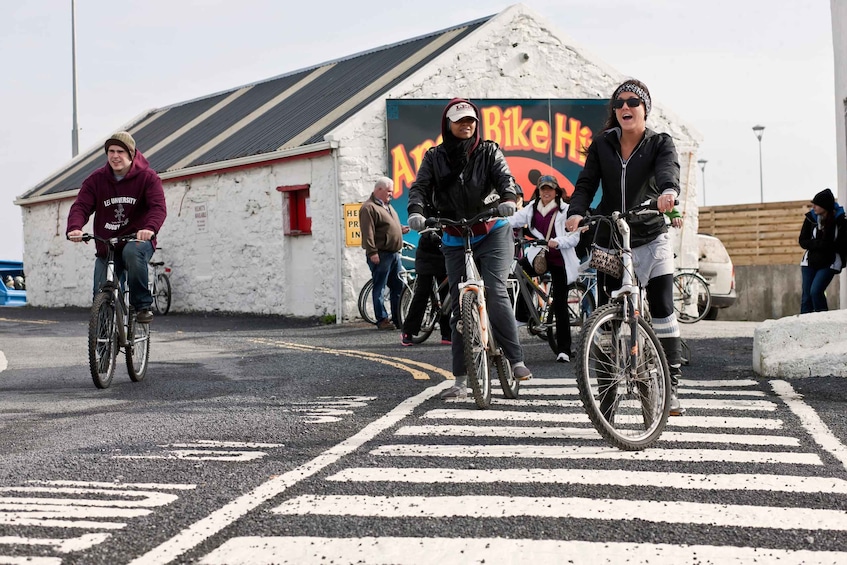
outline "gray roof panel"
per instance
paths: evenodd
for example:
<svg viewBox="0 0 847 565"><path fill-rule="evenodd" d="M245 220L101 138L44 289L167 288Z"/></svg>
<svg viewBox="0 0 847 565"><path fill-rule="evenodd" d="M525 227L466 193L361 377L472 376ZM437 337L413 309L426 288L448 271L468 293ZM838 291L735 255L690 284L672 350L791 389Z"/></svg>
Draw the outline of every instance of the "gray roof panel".
<svg viewBox="0 0 847 565"><path fill-rule="evenodd" d="M487 17L475 21L241 87L152 111L128 128L153 168L159 173L204 164L208 164L275 151L293 142L297 147L323 141L326 134L481 26L491 18ZM106 163L101 147L94 147L81 159L48 178L22 196L21 200L77 190L92 171ZM241 121L307 77L311 80L251 121ZM217 108L216 106L240 91L245 92ZM213 109L214 111L196 124L192 122ZM149 154L145 149L155 149Z"/></svg>

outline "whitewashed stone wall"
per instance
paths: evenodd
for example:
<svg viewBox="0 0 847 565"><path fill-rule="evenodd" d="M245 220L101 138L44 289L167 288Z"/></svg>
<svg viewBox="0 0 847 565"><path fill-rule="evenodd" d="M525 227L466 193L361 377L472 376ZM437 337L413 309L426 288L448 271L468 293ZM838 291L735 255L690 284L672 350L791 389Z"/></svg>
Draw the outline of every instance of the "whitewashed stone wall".
<svg viewBox="0 0 847 565"><path fill-rule="evenodd" d="M516 5L506 10L392 90L386 98L450 98L457 96L473 99L492 98L606 98L628 76L609 67L586 53L542 18L524 6ZM356 119L344 124L332 134L340 142L339 176L341 202L360 201L367 197L376 178L388 173L388 157L386 153L385 100L378 100L362 110ZM696 152L700 137L656 102L648 121L649 127L672 134L680 155L682 193L679 207L687 214L683 233L677 236L677 253L683 265L696 265L697 194ZM356 316L355 302L359 288L370 276L360 248L345 248L344 253L344 318Z"/></svg>
<svg viewBox="0 0 847 565"><path fill-rule="evenodd" d="M172 269L173 311L216 311L313 316L336 312L335 265L337 261L336 221L329 221L337 206L334 170L331 157L319 157L165 183L168 217L159 235L160 255ZM87 306L91 300L94 245L71 244L64 238L66 222L72 199L25 207L25 261L28 277L28 302L36 306ZM284 195L276 190L277 186L311 184L311 209L315 215L312 236L283 236L283 225L289 221L283 206ZM56 227L50 234L44 234L44 226ZM197 217L204 210L206 217Z"/></svg>

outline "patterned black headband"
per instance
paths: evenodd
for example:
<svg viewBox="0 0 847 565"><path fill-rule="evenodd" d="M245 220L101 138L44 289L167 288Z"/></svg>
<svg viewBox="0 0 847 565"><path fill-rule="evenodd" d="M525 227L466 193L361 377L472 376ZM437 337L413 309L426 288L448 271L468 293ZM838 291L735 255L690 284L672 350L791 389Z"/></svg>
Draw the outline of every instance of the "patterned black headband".
<svg viewBox="0 0 847 565"><path fill-rule="evenodd" d="M612 99L616 99L622 92L630 92L635 94L645 102L645 116L649 114L651 110L651 100L649 95L646 90L631 82L627 82L620 86L615 92Z"/></svg>

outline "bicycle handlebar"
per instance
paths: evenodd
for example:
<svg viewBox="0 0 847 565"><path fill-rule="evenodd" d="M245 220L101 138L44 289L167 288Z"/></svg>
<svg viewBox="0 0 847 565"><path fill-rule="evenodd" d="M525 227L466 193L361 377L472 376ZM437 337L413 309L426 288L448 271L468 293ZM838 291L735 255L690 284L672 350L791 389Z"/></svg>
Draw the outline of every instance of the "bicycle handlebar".
<svg viewBox="0 0 847 565"><path fill-rule="evenodd" d="M487 209L480 213L469 219L455 220L447 218L435 217L431 217L426 220L426 226L429 228L436 228L437 226L454 227L469 227L474 224L490 220L496 217L500 217L500 213L496 207Z"/></svg>
<svg viewBox="0 0 847 565"><path fill-rule="evenodd" d="M111 245L116 245L117 243L124 242L137 241L137 233L135 234L121 236L117 236L112 238L103 238L93 234L83 233L81 236L81 241L86 242L94 240ZM69 236L66 233L66 239L71 240Z"/></svg>
<svg viewBox="0 0 847 565"><path fill-rule="evenodd" d="M587 215L583 217L579 224L580 227L586 225L593 224L601 220L610 219L617 213L620 217L628 220L635 216L644 215L661 215L658 209L658 200L649 200L622 213L614 212L609 215ZM678 199L674 199L674 206L679 204Z"/></svg>

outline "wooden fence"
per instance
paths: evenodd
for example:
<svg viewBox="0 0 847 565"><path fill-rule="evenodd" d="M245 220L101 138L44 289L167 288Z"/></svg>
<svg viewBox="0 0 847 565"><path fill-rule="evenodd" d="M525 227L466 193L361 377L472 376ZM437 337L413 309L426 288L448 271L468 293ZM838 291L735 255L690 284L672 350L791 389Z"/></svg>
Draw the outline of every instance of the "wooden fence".
<svg viewBox="0 0 847 565"><path fill-rule="evenodd" d="M798 239L804 216L809 210L811 206L809 199L800 201L701 207L699 211L699 232L713 235L722 241L735 265L799 265L803 252L798 243Z"/></svg>

